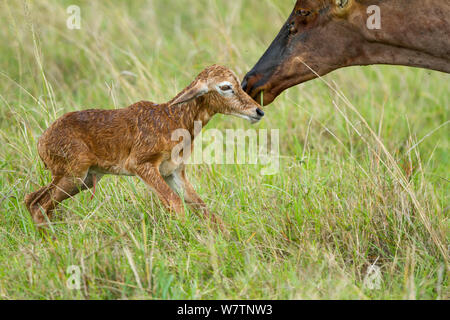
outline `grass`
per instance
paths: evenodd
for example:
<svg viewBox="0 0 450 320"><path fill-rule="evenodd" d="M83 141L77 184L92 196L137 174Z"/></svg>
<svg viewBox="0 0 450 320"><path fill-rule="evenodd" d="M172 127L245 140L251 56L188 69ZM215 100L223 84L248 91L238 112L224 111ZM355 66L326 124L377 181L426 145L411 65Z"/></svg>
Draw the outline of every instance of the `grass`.
<svg viewBox="0 0 450 320"><path fill-rule="evenodd" d="M231 67L242 78L266 49L291 10L292 1L254 0L140 1L93 2L89 1L0 1L0 16L4 26L0 30L0 165L0 297L4 299L233 299L448 299L449 189L449 104L448 75L421 69L382 66L347 68L289 90L265 110L267 115L262 123L252 127L243 120L219 115L206 128L280 129L280 173L272 176L262 176L258 165L191 165L188 171L194 186L213 211L223 217L231 232L230 238L211 229L195 213L189 213L185 224L162 210L156 197L136 178L106 177L100 183L94 201L87 192L64 202L55 215L51 232L55 239L43 240L37 233L23 202L24 195L51 180L35 150L37 139L50 123L66 112L88 108L119 108L144 99L158 102L167 101L185 86L207 65L218 63ZM66 29L67 8L71 3L81 6L81 30ZM68 268L72 264L82 269L81 290L70 290L66 285ZM363 284L371 265L377 266L381 274L380 286L376 289Z"/></svg>

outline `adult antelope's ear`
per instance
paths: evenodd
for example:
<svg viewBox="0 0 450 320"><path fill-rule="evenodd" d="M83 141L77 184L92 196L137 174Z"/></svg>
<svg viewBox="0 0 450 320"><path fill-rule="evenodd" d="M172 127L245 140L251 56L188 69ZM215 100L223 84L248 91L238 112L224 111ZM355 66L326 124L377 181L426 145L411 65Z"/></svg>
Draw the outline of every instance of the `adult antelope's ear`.
<svg viewBox="0 0 450 320"><path fill-rule="evenodd" d="M172 105L176 105L188 102L189 101L193 100L209 92L208 87L203 81L197 81L197 82L193 84L182 92L169 104Z"/></svg>

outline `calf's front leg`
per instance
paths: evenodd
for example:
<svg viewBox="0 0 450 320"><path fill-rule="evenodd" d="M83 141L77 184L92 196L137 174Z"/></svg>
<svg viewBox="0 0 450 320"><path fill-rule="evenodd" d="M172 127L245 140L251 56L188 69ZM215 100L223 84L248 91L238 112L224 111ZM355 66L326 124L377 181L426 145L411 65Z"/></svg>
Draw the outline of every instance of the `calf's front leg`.
<svg viewBox="0 0 450 320"><path fill-rule="evenodd" d="M224 224L222 220L217 216L209 211L207 206L204 202L196 192L192 185L187 178L186 172L184 166L182 166L171 175L167 177L164 177L165 180L172 189L176 192L183 195L184 199L188 205L197 210L201 211L204 217L212 222L216 224L224 231Z"/></svg>
<svg viewBox="0 0 450 320"><path fill-rule="evenodd" d="M184 208L181 198L171 189L162 176L158 168L151 164L146 164L138 167L136 171L137 175L147 184L147 186L155 192L168 211L174 212L180 217L184 219L185 215Z"/></svg>

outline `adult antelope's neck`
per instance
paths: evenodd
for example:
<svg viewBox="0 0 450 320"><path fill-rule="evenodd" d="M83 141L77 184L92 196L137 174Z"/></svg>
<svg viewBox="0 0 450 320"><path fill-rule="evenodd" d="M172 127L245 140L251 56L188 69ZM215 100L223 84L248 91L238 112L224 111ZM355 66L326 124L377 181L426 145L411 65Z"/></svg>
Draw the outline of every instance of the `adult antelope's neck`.
<svg viewBox="0 0 450 320"><path fill-rule="evenodd" d="M450 23L448 19L450 15L450 2L441 0L411 0L407 1L389 0L377 1L380 18L380 28L373 29L369 28L365 20L367 16L366 12L369 2L364 0L348 19L355 27L359 26L362 34L366 41L364 48L364 53L356 64L392 64L422 67L446 72L450 72Z"/></svg>

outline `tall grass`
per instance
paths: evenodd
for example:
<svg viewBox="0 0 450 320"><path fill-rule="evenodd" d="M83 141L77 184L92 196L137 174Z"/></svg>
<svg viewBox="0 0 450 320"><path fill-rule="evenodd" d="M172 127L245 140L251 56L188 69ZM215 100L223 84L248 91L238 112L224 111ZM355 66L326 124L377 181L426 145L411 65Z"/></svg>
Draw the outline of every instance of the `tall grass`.
<svg viewBox="0 0 450 320"><path fill-rule="evenodd" d="M448 299L449 175L449 104L448 75L419 69L381 66L344 69L289 90L267 108L265 120L254 128L280 129L281 171L274 176L262 176L258 165L197 165L189 167L189 174L197 190L214 212L223 217L231 232L229 237L212 229L193 212L184 223L162 210L156 197L136 178L106 177L101 181L94 201L87 192L65 202L54 216L51 232L55 239L43 240L37 233L23 203L24 195L51 180L36 152L36 140L50 123L66 112L88 108L120 108L143 99L160 102L169 100L206 66L215 63L227 65L243 77L267 47L291 9L292 1L255 0L143 1L4 1L0 3L1 30L0 68L0 296L5 299L22 298L50 299L55 298L138 298L169 299L241 298ZM207 128L252 128L243 120L217 115ZM81 7L81 30L66 29L67 8L71 3ZM72 264L82 269L81 290L70 290L66 285L68 268ZM381 269L380 287L371 288L364 283L372 265Z"/></svg>

